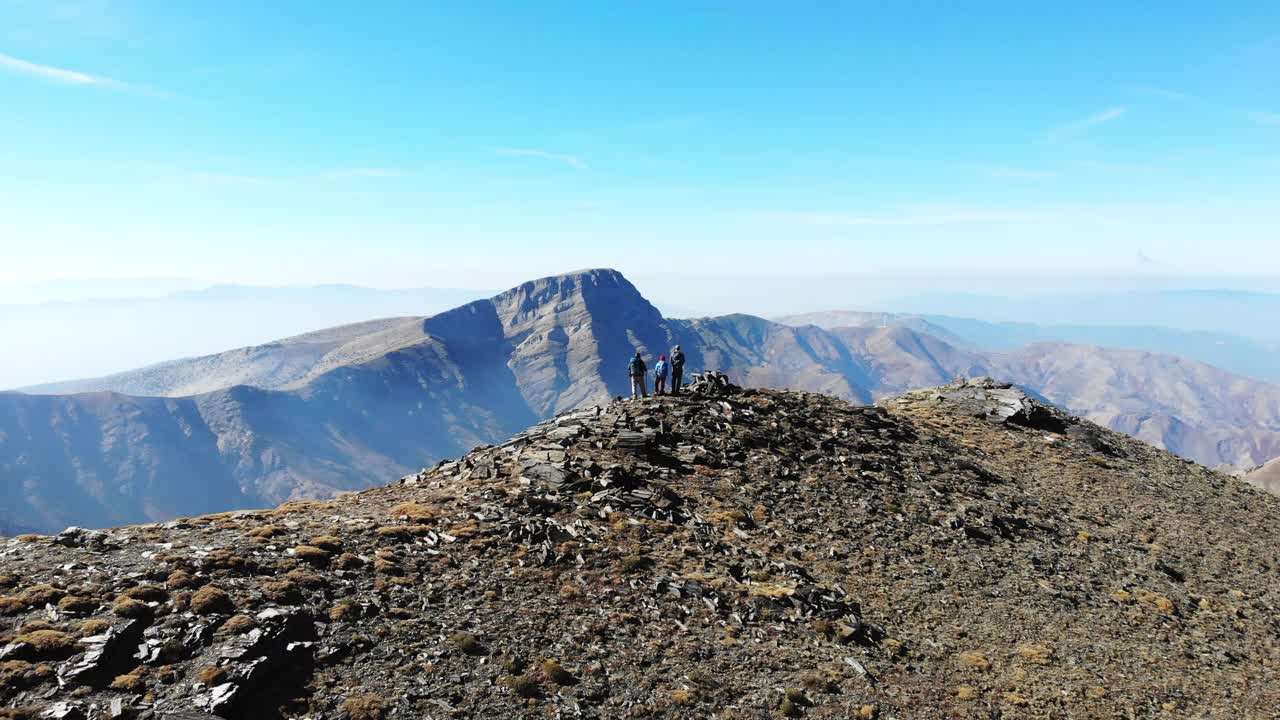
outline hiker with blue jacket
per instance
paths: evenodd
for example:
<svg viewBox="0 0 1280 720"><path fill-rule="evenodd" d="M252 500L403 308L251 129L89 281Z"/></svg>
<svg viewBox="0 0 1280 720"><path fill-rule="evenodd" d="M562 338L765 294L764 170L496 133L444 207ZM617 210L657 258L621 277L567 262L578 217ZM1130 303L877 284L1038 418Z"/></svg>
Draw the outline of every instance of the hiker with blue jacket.
<svg viewBox="0 0 1280 720"><path fill-rule="evenodd" d="M655 394L660 395L664 394L665 384L670 372L670 366L665 355L662 355L656 364L654 369L655 377Z"/></svg>
<svg viewBox="0 0 1280 720"><path fill-rule="evenodd" d="M642 357L640 351L637 351L635 355L630 361L628 365L628 371L632 384L632 395L633 399L640 397L647 397L646 376L648 370L647 366Z"/></svg>
<svg viewBox="0 0 1280 720"><path fill-rule="evenodd" d="M682 379L685 362L685 356L679 345L676 345L671 352L669 364L671 373L671 383L670 388L672 394L679 394L682 387Z"/></svg>

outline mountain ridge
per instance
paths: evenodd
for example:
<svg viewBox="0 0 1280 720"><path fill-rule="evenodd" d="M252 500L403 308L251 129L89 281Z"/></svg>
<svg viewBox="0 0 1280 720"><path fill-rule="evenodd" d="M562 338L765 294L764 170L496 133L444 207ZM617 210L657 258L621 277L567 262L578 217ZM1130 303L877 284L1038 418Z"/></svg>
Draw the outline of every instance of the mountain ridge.
<svg viewBox="0 0 1280 720"><path fill-rule="evenodd" d="M1054 347L1051 353L998 355L966 351L909 328L844 328L790 327L744 314L691 320L665 319L620 272L592 270L530 281L498 295L428 317L377 321L308 333L273 345L216 355L253 357L253 370L275 380L276 388L237 384L186 397L0 394L0 499L23 526L51 530L68 525L101 526L333 496L505 438L538 421L568 409L599 404L628 392L625 361L637 347L652 357L680 342L689 357L689 370L717 369L748 386L768 386L826 393L865 403L965 375L1003 375L1058 403L1215 465L1253 466L1280 453L1275 428L1280 426L1280 389L1229 376L1206 366L1151 355L1142 375L1118 374L1113 355ZM1232 389L1232 395L1216 402L1186 396L1191 377ZM1116 376L1116 390L1093 388L1090 378ZM249 372L232 358L220 366L237 378ZM201 380L199 371L174 372L184 384ZM1143 392L1164 404L1142 406Z"/></svg>

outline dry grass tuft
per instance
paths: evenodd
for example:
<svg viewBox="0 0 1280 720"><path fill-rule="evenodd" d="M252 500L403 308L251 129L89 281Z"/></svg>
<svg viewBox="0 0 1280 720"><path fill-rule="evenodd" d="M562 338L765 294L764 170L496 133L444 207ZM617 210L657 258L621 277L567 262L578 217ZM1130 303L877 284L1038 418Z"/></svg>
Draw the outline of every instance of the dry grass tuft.
<svg viewBox="0 0 1280 720"><path fill-rule="evenodd" d="M101 634L112 626L108 621L100 619L89 619L82 622L78 627L77 634L80 637L89 637Z"/></svg>
<svg viewBox="0 0 1280 720"><path fill-rule="evenodd" d="M170 574L166 581L166 587L171 590L190 588L197 586L200 582L197 578L188 572L183 570L177 570Z"/></svg>
<svg viewBox="0 0 1280 720"><path fill-rule="evenodd" d="M332 553L336 553L341 551L343 547L343 541L338 537L327 535L323 535L312 538L309 544Z"/></svg>
<svg viewBox="0 0 1280 720"><path fill-rule="evenodd" d="M275 603L292 605L301 603L303 599L301 591L291 580L285 579L284 580L263 582L260 587L266 600Z"/></svg>
<svg viewBox="0 0 1280 720"><path fill-rule="evenodd" d="M49 665L39 664L39 665L19 660L12 660L0 662L0 695L9 690L21 690L40 683L53 676L53 669Z"/></svg>
<svg viewBox="0 0 1280 720"><path fill-rule="evenodd" d="M20 634L15 638L15 642L24 643L31 646L36 656L43 659L64 659L78 652L78 646L75 638L67 633L55 630L43 629Z"/></svg>
<svg viewBox="0 0 1280 720"><path fill-rule="evenodd" d="M782 600L794 594L794 588L776 584L758 583L750 585L749 594L756 597L763 597L774 600Z"/></svg>
<svg viewBox="0 0 1280 720"><path fill-rule="evenodd" d="M618 568L621 573L626 574L642 571L651 565L651 560L643 555L630 555L619 561Z"/></svg>
<svg viewBox="0 0 1280 720"><path fill-rule="evenodd" d="M504 679L504 683L511 688L516 695L523 698L529 699L538 698L541 694L541 689L536 680L528 675L516 675Z"/></svg>
<svg viewBox="0 0 1280 720"><path fill-rule="evenodd" d="M95 611L99 604L96 600L86 597L69 595L61 599L58 603L58 608L63 612L71 614L86 614Z"/></svg>
<svg viewBox="0 0 1280 720"><path fill-rule="evenodd" d="M545 659L539 665L539 669L542 675L546 680L562 686L569 686L578 683L577 678L568 671L557 661L553 659Z"/></svg>
<svg viewBox="0 0 1280 720"><path fill-rule="evenodd" d="M249 561L228 549L220 549L211 552L203 561L203 567L207 570L222 570L243 571L250 568Z"/></svg>
<svg viewBox="0 0 1280 720"><path fill-rule="evenodd" d="M220 666L208 666L197 672L196 679L200 682L208 686L212 686L220 684L228 677L228 673L226 669Z"/></svg>
<svg viewBox="0 0 1280 720"><path fill-rule="evenodd" d="M343 553L336 558L332 563L333 567L343 570L353 569L361 567L366 563L358 556L350 553Z"/></svg>
<svg viewBox="0 0 1280 720"><path fill-rule="evenodd" d="M374 694L363 694L347 698L342 704L341 708L351 720L382 720L388 711L387 704L382 697Z"/></svg>
<svg viewBox="0 0 1280 720"><path fill-rule="evenodd" d="M313 589L322 588L328 584L327 579L321 575L299 568L288 572L285 576L286 579L302 587Z"/></svg>
<svg viewBox="0 0 1280 720"><path fill-rule="evenodd" d="M358 616L360 609L359 605L350 599L345 599L340 601L330 609L328 614L331 620L336 622L351 618Z"/></svg>
<svg viewBox="0 0 1280 720"><path fill-rule="evenodd" d="M256 622L252 617L245 615L235 615L230 618L220 626L218 632L228 634L238 635L249 631L256 627Z"/></svg>
<svg viewBox="0 0 1280 720"><path fill-rule="evenodd" d="M1002 698L1005 703L1017 707L1027 706L1030 702L1028 698L1017 692L1010 691L1003 693Z"/></svg>
<svg viewBox="0 0 1280 720"><path fill-rule="evenodd" d="M197 614L232 614L235 610L235 604L229 595L219 587L212 585L208 585L195 592L190 601L190 609Z"/></svg>
<svg viewBox="0 0 1280 720"><path fill-rule="evenodd" d="M67 594L64 590L45 584L30 587L20 595L29 605L36 607L48 604L55 603Z"/></svg>
<svg viewBox="0 0 1280 720"><path fill-rule="evenodd" d="M304 561L316 566L326 566L331 556L330 552L321 548L310 545L299 545L294 548L294 556L300 560Z"/></svg>
<svg viewBox="0 0 1280 720"><path fill-rule="evenodd" d="M162 602L168 599L168 594L164 589L154 585L139 585L126 590L123 594L124 597L130 598L147 602Z"/></svg>
<svg viewBox="0 0 1280 720"><path fill-rule="evenodd" d="M839 692L839 687L836 681L839 677L832 673L807 672L801 674L798 679L802 686L808 691L812 692L831 693L835 693Z"/></svg>
<svg viewBox="0 0 1280 720"><path fill-rule="evenodd" d="M145 602L129 597L122 596L116 600L112 607L112 612L118 616L128 618L140 618L152 616L153 611Z"/></svg>
<svg viewBox="0 0 1280 720"><path fill-rule="evenodd" d="M1163 614L1174 614L1176 607L1172 601L1165 597L1151 591L1143 589L1138 589L1133 594L1139 603L1153 607L1157 611Z"/></svg>
<svg viewBox="0 0 1280 720"><path fill-rule="evenodd" d="M141 690L145 687L145 677L148 669L144 666L140 666L129 673L117 676L109 686L113 689L131 692L137 692Z"/></svg>
<svg viewBox="0 0 1280 720"><path fill-rule="evenodd" d="M450 635L447 640L449 645L462 652L469 655L484 655L488 651L474 634L463 632L457 632Z"/></svg>
<svg viewBox="0 0 1280 720"><path fill-rule="evenodd" d="M1035 644L1021 645L1016 651L1023 659L1032 664L1045 665L1049 664L1053 658L1053 650L1043 645Z"/></svg>
<svg viewBox="0 0 1280 720"><path fill-rule="evenodd" d="M736 509L725 511L718 511L710 513L708 517L709 522L713 524L727 526L731 528L736 526L740 523L745 523L748 519L748 514L741 510Z"/></svg>
<svg viewBox="0 0 1280 720"><path fill-rule="evenodd" d="M410 523L427 523L439 517L439 512L434 507L418 503L410 502L396 505L390 509L390 517Z"/></svg>
<svg viewBox="0 0 1280 720"><path fill-rule="evenodd" d="M696 704L698 697L696 692L688 689L678 689L671 692L670 697L672 704L679 706L688 706Z"/></svg>
<svg viewBox="0 0 1280 720"><path fill-rule="evenodd" d="M957 659L962 666L968 668L980 671L986 671L991 669L991 663L983 653L978 651L967 651L959 654Z"/></svg>

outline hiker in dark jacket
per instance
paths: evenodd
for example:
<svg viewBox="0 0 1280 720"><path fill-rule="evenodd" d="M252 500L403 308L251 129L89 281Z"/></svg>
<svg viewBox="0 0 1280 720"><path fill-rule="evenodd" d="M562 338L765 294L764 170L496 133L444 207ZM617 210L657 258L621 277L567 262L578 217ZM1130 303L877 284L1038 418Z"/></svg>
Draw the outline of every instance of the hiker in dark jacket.
<svg viewBox="0 0 1280 720"><path fill-rule="evenodd" d="M685 356L678 344L673 349L670 356L671 384L670 386L672 394L679 394L682 386L682 379L685 360Z"/></svg>
<svg viewBox="0 0 1280 720"><path fill-rule="evenodd" d="M664 393L664 386L670 372L670 366L665 355L663 355L655 366L654 370L655 376L655 395L661 395Z"/></svg>
<svg viewBox="0 0 1280 720"><path fill-rule="evenodd" d="M635 355L630 361L628 365L628 371L632 384L632 395L633 399L639 397L647 397L646 376L648 369L639 351L637 351Z"/></svg>

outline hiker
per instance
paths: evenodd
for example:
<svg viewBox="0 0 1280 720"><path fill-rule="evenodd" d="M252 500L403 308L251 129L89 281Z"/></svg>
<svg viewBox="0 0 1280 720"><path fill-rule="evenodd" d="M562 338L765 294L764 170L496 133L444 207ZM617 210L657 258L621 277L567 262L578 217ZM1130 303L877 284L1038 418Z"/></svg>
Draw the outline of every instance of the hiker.
<svg viewBox="0 0 1280 720"><path fill-rule="evenodd" d="M642 357L640 351L637 351L635 355L630 361L628 365L628 371L632 384L632 395L633 399L640 397L647 397L646 380L646 375L648 370L647 366Z"/></svg>
<svg viewBox="0 0 1280 720"><path fill-rule="evenodd" d="M685 356L679 345L676 345L671 352L669 364L670 365L671 379L670 389L672 394L679 394L682 386L682 378L685 361Z"/></svg>
<svg viewBox="0 0 1280 720"><path fill-rule="evenodd" d="M670 371L670 366L665 355L661 355L659 360L654 369L655 377L655 394L660 395L664 394L664 387Z"/></svg>

